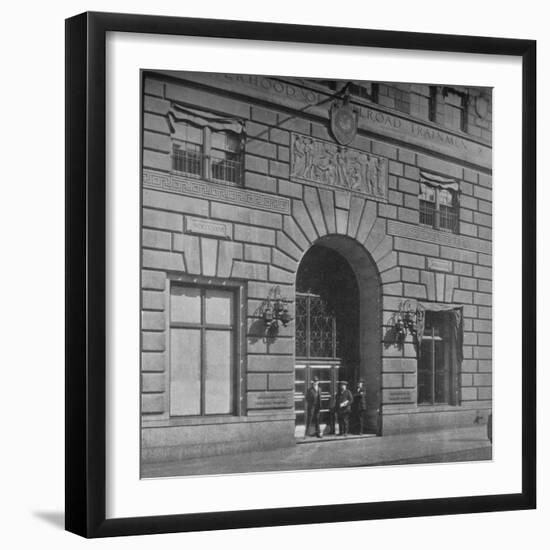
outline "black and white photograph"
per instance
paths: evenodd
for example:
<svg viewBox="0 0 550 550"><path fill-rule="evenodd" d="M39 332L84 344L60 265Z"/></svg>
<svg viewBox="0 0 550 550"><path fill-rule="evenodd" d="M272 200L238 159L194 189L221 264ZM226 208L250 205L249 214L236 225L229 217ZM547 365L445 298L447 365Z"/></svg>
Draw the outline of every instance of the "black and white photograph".
<svg viewBox="0 0 550 550"><path fill-rule="evenodd" d="M492 360L492 211L493 89L453 83L360 81L144 69L141 74L141 413L140 478L176 477L492 460L493 397Z"/></svg>
<svg viewBox="0 0 550 550"><path fill-rule="evenodd" d="M198 2L129 0L37 2L7 3L2 36L3 69L2 320L2 547L11 550L151 549L281 550L352 547L388 550L539 550L548 539L550 476L545 475L550 458L548 332L550 237L550 163L544 160L550 148L550 36L543 3L527 0L512 10L479 0L364 2L209 0Z"/></svg>

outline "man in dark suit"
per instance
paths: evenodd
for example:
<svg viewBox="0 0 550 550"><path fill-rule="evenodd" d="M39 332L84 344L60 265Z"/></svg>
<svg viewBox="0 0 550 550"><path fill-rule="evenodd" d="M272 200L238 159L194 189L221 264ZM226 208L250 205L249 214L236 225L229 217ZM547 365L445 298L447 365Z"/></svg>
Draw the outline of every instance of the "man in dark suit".
<svg viewBox="0 0 550 550"><path fill-rule="evenodd" d="M364 421L365 413L367 409L366 390L363 379L358 382L358 384L353 394L352 417L353 415L354 424L357 429L359 434L363 434L364 425Z"/></svg>
<svg viewBox="0 0 550 550"><path fill-rule="evenodd" d="M351 413L351 409L353 401L353 395L347 388L347 381L340 381L338 391L335 397L335 412L338 418L339 428L339 435L343 436L347 436L349 432L349 418Z"/></svg>
<svg viewBox="0 0 550 550"><path fill-rule="evenodd" d="M306 424L304 437L308 437L311 424L314 423L315 427L315 433L316 437L321 438L322 436L320 428L321 393L321 390L319 386L319 379L315 377L311 380L311 384L306 393Z"/></svg>

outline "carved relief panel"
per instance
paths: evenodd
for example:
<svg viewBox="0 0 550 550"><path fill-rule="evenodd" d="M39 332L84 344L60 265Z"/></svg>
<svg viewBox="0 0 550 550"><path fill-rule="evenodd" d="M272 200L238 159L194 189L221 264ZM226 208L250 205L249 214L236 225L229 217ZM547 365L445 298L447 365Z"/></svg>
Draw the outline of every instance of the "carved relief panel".
<svg viewBox="0 0 550 550"><path fill-rule="evenodd" d="M385 200L387 196L388 178L388 160L382 157L326 141L295 133L291 134L291 179L303 182L343 189L352 192L380 200Z"/></svg>

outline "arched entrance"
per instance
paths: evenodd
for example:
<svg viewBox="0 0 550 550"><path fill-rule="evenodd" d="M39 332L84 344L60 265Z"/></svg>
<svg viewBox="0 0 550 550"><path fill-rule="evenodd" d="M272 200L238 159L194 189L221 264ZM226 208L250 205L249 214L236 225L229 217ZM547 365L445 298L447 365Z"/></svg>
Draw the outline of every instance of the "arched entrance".
<svg viewBox="0 0 550 550"><path fill-rule="evenodd" d="M381 393L381 292L380 279L375 263L363 246L353 239L344 236L332 235L323 237L314 243L302 258L296 277L296 345L295 390L296 434L300 438L305 432L305 393L314 377L319 378L322 393L321 420L325 433L332 432L330 408L339 380L347 380L352 390L360 379L365 382L367 391L367 408L364 431L370 433L379 433L379 413ZM352 431L359 432L358 426L352 424Z"/></svg>

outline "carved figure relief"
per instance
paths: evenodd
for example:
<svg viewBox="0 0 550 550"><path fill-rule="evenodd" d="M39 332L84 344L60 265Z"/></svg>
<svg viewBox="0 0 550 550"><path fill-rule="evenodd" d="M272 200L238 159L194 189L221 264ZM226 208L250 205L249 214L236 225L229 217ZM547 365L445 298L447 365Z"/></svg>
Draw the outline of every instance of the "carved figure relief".
<svg viewBox="0 0 550 550"><path fill-rule="evenodd" d="M298 134L293 133L291 140L291 178L344 189L380 199L386 198L387 190L387 159L381 157L325 141Z"/></svg>

